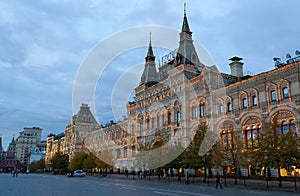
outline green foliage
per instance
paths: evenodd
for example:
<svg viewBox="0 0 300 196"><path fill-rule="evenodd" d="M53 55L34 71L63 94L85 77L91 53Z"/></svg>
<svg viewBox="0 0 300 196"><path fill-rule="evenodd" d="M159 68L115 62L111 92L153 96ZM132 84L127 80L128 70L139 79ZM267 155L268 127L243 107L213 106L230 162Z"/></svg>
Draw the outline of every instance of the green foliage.
<svg viewBox="0 0 300 196"><path fill-rule="evenodd" d="M211 167L211 157L210 153L208 153L203 156L199 156L199 150L203 140L208 128L206 124L201 122L198 126L192 141L188 147L184 150L182 154L175 159L164 167L165 168L182 168L180 167L187 168L194 168L194 169L198 168L207 167Z"/></svg>
<svg viewBox="0 0 300 196"><path fill-rule="evenodd" d="M70 169L75 170L79 169L80 170L84 169L83 163L87 156L87 154L83 152L80 152L76 154L72 159L70 163Z"/></svg>
<svg viewBox="0 0 300 196"><path fill-rule="evenodd" d="M73 170L78 170L76 169L83 170L90 170L96 167L101 168L103 168L110 167L110 166L99 159L92 153L87 154L84 152L79 152L81 153L77 153L73 158L70 163L70 169Z"/></svg>
<svg viewBox="0 0 300 196"><path fill-rule="evenodd" d="M56 154L51 160L52 168L54 169L66 171L68 167L69 161L69 156L67 154L63 154L57 153Z"/></svg>
<svg viewBox="0 0 300 196"><path fill-rule="evenodd" d="M283 167L288 169L291 166L295 166L300 167L300 141L298 135L297 137L291 129L286 134L278 133L276 130L280 129L280 125L277 123L277 119L274 119L272 123L270 124L265 123L263 129L264 131L260 134L258 136L254 141L253 147L248 148L247 152L249 164L254 165L256 167L263 167L278 168Z"/></svg>
<svg viewBox="0 0 300 196"><path fill-rule="evenodd" d="M30 164L29 167L30 172L34 172L43 171L45 168L45 160L43 159L38 160L40 161L35 161Z"/></svg>
<svg viewBox="0 0 300 196"><path fill-rule="evenodd" d="M230 166L235 168L243 166L247 165L246 164L246 159L245 155L243 151L243 144L241 139L239 135L235 134L234 134L232 138L232 142L228 143L229 144L224 144L222 140L216 143L212 151L212 161L215 166L226 167Z"/></svg>

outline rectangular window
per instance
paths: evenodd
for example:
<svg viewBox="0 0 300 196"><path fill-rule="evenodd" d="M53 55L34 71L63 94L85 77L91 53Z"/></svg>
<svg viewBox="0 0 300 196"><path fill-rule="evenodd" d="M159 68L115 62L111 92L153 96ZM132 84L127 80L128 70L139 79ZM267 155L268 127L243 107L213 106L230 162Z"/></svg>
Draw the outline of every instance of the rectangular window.
<svg viewBox="0 0 300 196"><path fill-rule="evenodd" d="M197 108L196 107L192 107L192 119L196 119L197 117Z"/></svg>
<svg viewBox="0 0 300 196"><path fill-rule="evenodd" d="M223 105L220 105L219 108L220 113L223 113L224 111Z"/></svg>
<svg viewBox="0 0 300 196"><path fill-rule="evenodd" d="M243 98L242 102L242 106L243 108L247 108L247 99L245 98Z"/></svg>
<svg viewBox="0 0 300 196"><path fill-rule="evenodd" d="M231 102L228 102L227 105L227 112L231 112L232 110L232 106Z"/></svg>
<svg viewBox="0 0 300 196"><path fill-rule="evenodd" d="M281 90L283 91L283 97L284 99L289 98L289 94L288 89L289 88L285 87Z"/></svg>
<svg viewBox="0 0 300 196"><path fill-rule="evenodd" d="M181 118L181 114L178 110L177 115L177 126L181 125L180 124Z"/></svg>
<svg viewBox="0 0 300 196"><path fill-rule="evenodd" d="M276 101L276 91L274 90L272 91L271 92L271 101Z"/></svg>
<svg viewBox="0 0 300 196"><path fill-rule="evenodd" d="M205 115L205 106L206 105L202 104L200 106L200 117L204 117Z"/></svg>
<svg viewBox="0 0 300 196"><path fill-rule="evenodd" d="M257 97L255 96L253 96L252 99L253 106L257 106Z"/></svg>

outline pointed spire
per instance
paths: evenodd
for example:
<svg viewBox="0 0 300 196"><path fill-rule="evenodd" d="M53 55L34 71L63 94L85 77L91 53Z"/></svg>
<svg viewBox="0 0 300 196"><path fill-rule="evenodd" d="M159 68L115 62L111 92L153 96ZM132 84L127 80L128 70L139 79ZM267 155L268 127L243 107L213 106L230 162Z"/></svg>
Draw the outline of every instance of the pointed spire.
<svg viewBox="0 0 300 196"><path fill-rule="evenodd" d="M186 3L184 3L184 16L182 28L182 32L186 32L190 34L192 33L190 30L186 14Z"/></svg>
<svg viewBox="0 0 300 196"><path fill-rule="evenodd" d="M155 61L155 57L153 52L151 40L151 31L150 33L150 39L148 49L147 56L145 58L146 62L151 62L149 61L154 62Z"/></svg>
<svg viewBox="0 0 300 196"><path fill-rule="evenodd" d="M157 72L155 62L155 58L152 47L151 38L151 32L150 35L150 39L148 48L147 55L145 58L145 65L143 73L141 77L141 84L145 84L150 85L148 84L153 84L156 82L157 78Z"/></svg>

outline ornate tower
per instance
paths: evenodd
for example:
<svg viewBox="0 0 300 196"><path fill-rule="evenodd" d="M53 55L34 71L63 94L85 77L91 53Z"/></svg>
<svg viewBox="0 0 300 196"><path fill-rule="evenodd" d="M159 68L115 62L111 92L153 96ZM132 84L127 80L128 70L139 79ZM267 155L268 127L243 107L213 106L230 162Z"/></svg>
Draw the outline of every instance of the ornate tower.
<svg viewBox="0 0 300 196"><path fill-rule="evenodd" d="M150 33L150 38L147 55L145 58L145 64L143 73L141 77L141 81L140 84L147 84L156 83L158 78L157 77L157 72L155 62L155 55L154 57L151 41L151 35Z"/></svg>
<svg viewBox="0 0 300 196"><path fill-rule="evenodd" d="M175 66L181 65L182 64L190 66L195 68L196 71L199 72L199 68L202 68L203 66L200 62L197 53L193 44L192 33L189 26L188 21L186 14L186 8L184 3L184 15L182 27L180 34L180 38L178 51L176 57Z"/></svg>

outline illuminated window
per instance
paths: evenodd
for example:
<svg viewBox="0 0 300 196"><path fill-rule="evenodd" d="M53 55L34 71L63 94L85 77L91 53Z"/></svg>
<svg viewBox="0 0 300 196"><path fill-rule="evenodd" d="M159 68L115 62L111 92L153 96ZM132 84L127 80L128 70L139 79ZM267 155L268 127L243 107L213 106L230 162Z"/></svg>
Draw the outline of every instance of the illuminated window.
<svg viewBox="0 0 300 196"><path fill-rule="evenodd" d="M284 120L281 124L279 128L278 126L276 133L277 131L277 134L287 134L289 130L292 130L295 135L297 135L296 127L295 124L294 120L290 120L289 122Z"/></svg>
<svg viewBox="0 0 300 196"><path fill-rule="evenodd" d="M233 127L232 123L225 122L221 128L220 133L220 135L223 147L227 149L233 149L235 144L234 143L234 134L235 136L234 125Z"/></svg>
<svg viewBox="0 0 300 196"><path fill-rule="evenodd" d="M251 147L253 146L256 141L257 143L257 135L261 133L261 131L262 133L261 128L252 127L251 129L245 131L245 133L246 143L247 147Z"/></svg>

